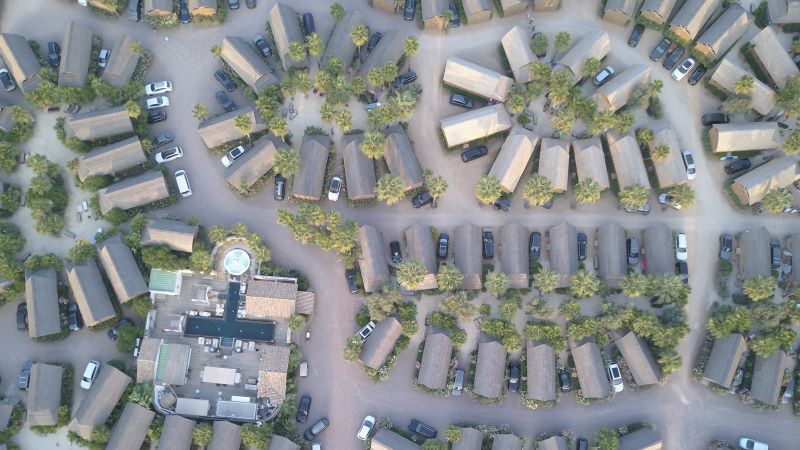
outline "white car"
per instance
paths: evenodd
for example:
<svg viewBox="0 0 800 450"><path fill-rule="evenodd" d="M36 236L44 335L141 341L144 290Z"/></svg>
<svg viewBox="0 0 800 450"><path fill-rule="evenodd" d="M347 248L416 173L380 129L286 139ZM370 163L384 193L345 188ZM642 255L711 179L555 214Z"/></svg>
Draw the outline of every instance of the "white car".
<svg viewBox="0 0 800 450"><path fill-rule="evenodd" d="M226 168L233 164L233 162L243 155L246 151L243 146L237 146L224 155L221 159L222 164Z"/></svg>
<svg viewBox="0 0 800 450"><path fill-rule="evenodd" d="M164 163L178 159L183 156L182 148L178 146L161 151L155 155L155 161L158 163Z"/></svg>
<svg viewBox="0 0 800 450"><path fill-rule="evenodd" d="M110 57L111 51L106 49L102 49L99 53L98 59L97 63L99 67L105 68L108 62Z"/></svg>
<svg viewBox="0 0 800 450"><path fill-rule="evenodd" d="M622 392L624 388L622 376L619 367L616 363L610 363L607 369L609 378L615 393Z"/></svg>
<svg viewBox="0 0 800 450"><path fill-rule="evenodd" d="M83 374L80 384L81 388L88 390L92 387L93 382L96 377L100 367L100 363L95 360L91 360L87 365Z"/></svg>
<svg viewBox="0 0 800 450"><path fill-rule="evenodd" d="M175 172L174 174L176 182L179 192L182 197L188 197L192 195L192 190L188 178L186 171L181 169Z"/></svg>
<svg viewBox="0 0 800 450"><path fill-rule="evenodd" d="M696 175L696 165L693 158L691 151L687 149L683 149L682 153L684 164L686 169L687 177L690 181L691 180L695 179Z"/></svg>
<svg viewBox="0 0 800 450"><path fill-rule="evenodd" d="M757 441L750 438L740 438L739 443L739 448L747 450L769 450L768 445L762 442Z"/></svg>
<svg viewBox="0 0 800 450"><path fill-rule="evenodd" d="M686 235L683 233L678 233L675 240L675 245L676 259L679 261L687 261L688 257L688 252Z"/></svg>
<svg viewBox="0 0 800 450"><path fill-rule="evenodd" d="M374 330L375 326L376 325L374 321L370 321L365 325L357 332L357 336L361 337L362 342L365 341L372 332Z"/></svg>
<svg viewBox="0 0 800 450"><path fill-rule="evenodd" d="M157 96L159 97L154 97L146 99L146 109L151 110L159 109L164 107L168 107L170 104L168 97L164 96Z"/></svg>
<svg viewBox="0 0 800 450"><path fill-rule="evenodd" d="M145 85L145 89L146 95L156 95L165 93L170 92L173 90L171 81L159 81Z"/></svg>
<svg viewBox="0 0 800 450"><path fill-rule="evenodd" d="M329 188L328 197L329 201L338 201L339 196L341 189L342 182L342 178L338 176L334 176L331 180Z"/></svg>
<svg viewBox="0 0 800 450"><path fill-rule="evenodd" d="M375 417L370 415L366 416L361 425L357 434L357 438L363 441L367 440L374 427L375 427L376 421Z"/></svg>
<svg viewBox="0 0 800 450"><path fill-rule="evenodd" d="M672 73L672 77L677 81L681 81L686 75L695 65L696 63L694 59L690 57L683 61L683 63L678 66Z"/></svg>

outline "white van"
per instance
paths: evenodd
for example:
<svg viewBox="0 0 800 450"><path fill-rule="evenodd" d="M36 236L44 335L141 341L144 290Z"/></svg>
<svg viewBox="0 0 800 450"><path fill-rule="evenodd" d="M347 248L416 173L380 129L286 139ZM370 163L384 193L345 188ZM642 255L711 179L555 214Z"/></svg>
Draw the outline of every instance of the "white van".
<svg viewBox="0 0 800 450"><path fill-rule="evenodd" d="M191 188L186 171L184 170L177 170L174 174L180 195L183 197L187 197L192 195L192 191Z"/></svg>

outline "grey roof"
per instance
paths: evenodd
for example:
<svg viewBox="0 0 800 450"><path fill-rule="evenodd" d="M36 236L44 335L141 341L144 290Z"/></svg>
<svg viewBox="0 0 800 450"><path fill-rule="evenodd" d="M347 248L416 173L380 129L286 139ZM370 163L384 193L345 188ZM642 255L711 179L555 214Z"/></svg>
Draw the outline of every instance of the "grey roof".
<svg viewBox="0 0 800 450"><path fill-rule="evenodd" d="M422 282L416 289L420 290L435 289L439 286L435 277L438 270L438 263L436 254L437 250L436 245L433 239L431 227L419 224L417 224L405 230L405 238L408 249L407 259L413 260L418 262L424 267L426 272Z"/></svg>
<svg viewBox="0 0 800 450"><path fill-rule="evenodd" d="M243 185L249 188L265 175L274 167L276 155L279 150L288 146L271 133L254 142L250 149L230 166L226 168L224 174L226 182L236 189L241 189Z"/></svg>
<svg viewBox="0 0 800 450"><path fill-rule="evenodd" d="M122 242L121 236L118 234L98 244L98 258L112 286L119 301L124 303L131 299L150 292L140 272L129 247Z"/></svg>
<svg viewBox="0 0 800 450"><path fill-rule="evenodd" d="M193 430L195 423L194 421L175 414L166 415L162 432L158 442L157 450L190 450L192 445L192 440Z"/></svg>
<svg viewBox="0 0 800 450"><path fill-rule="evenodd" d="M421 10L423 22L425 28L444 29L447 25L447 24L443 16L444 11L448 10L448 0L421 0Z"/></svg>
<svg viewBox="0 0 800 450"><path fill-rule="evenodd" d="M33 272L25 271L25 289L27 308L28 332L30 337L40 337L58 333L62 330L58 304L57 281L56 271L52 268L44 268Z"/></svg>
<svg viewBox="0 0 800 450"><path fill-rule="evenodd" d="M750 44L753 46L749 49L754 57L755 57L762 67L766 76L770 79L771 83L781 89L785 86L787 81L791 76L796 75L800 72L789 54L783 46L778 38L777 31L771 26L767 26L751 38Z"/></svg>
<svg viewBox="0 0 800 450"><path fill-rule="evenodd" d="M256 114L253 106L245 106L236 111L222 114L209 119L203 122L198 125L198 132L208 148L214 148L231 141L246 137L235 125L235 120L237 116L242 115L249 117L252 125L251 134L265 130L266 126L262 119L260 114Z"/></svg>
<svg viewBox="0 0 800 450"><path fill-rule="evenodd" d="M217 5L215 0L188 0L188 7L191 13L195 15L211 15L215 14L217 9Z"/></svg>
<svg viewBox="0 0 800 450"><path fill-rule="evenodd" d="M631 331L615 342L616 345L623 357L635 381L638 386L643 386L660 383L661 378L661 371L647 343L632 331Z"/></svg>
<svg viewBox="0 0 800 450"><path fill-rule="evenodd" d="M525 83L531 81L532 77L530 69L533 62L537 61L530 46L529 41L528 32L520 26L513 26L501 39L501 43L514 75L515 80L519 83Z"/></svg>
<svg viewBox="0 0 800 450"><path fill-rule="evenodd" d="M495 104L476 109L442 119L440 125L448 147L453 147L479 139L487 137L506 130L512 127L511 121L507 111L503 104Z"/></svg>
<svg viewBox="0 0 800 450"><path fill-rule="evenodd" d="M583 397L590 399L604 398L609 395L611 387L607 378L603 359L600 353L600 350L596 343L590 341L572 349L572 354Z"/></svg>
<svg viewBox="0 0 800 450"><path fill-rule="evenodd" d="M599 110L603 111L607 110L616 111L626 105L634 91L639 87L649 82L651 77L650 69L647 65L637 64L624 69L613 78L606 84L597 90L593 98L597 103Z"/></svg>
<svg viewBox="0 0 800 450"><path fill-rule="evenodd" d="M601 142L598 136L592 138L572 141L572 148L577 174L579 181L590 179L594 180L600 185L602 189L608 189L610 185L609 177L605 163L605 158Z"/></svg>
<svg viewBox="0 0 800 450"><path fill-rule="evenodd" d="M674 240L672 230L662 223L658 223L645 229L642 234L643 242L643 252L646 256L647 264L647 274L660 276L663 275L674 275L675 269L675 261Z"/></svg>
<svg viewBox="0 0 800 450"><path fill-rule="evenodd" d="M553 271L561 275L559 286L563 287L569 285L569 281L572 275L578 271L577 238L577 232L574 226L568 223L564 222L557 225L552 226L548 229L550 266Z"/></svg>
<svg viewBox="0 0 800 450"><path fill-rule="evenodd" d="M459 57L453 56L447 59L443 77L443 82L454 87L488 99L492 99L501 102L505 101L514 82L514 80L493 70L487 68Z"/></svg>
<svg viewBox="0 0 800 450"><path fill-rule="evenodd" d="M294 42L305 43L298 19L298 15L296 11L287 5L277 2L270 11L269 16L269 22L276 47L276 51L282 63L283 69L287 71L289 67L297 67L301 68L307 66L307 57L302 61L295 61L289 55L289 50L290 44Z"/></svg>
<svg viewBox="0 0 800 450"><path fill-rule="evenodd" d="M131 381L129 376L110 365L102 365L90 389L81 401L69 425L69 430L87 440L91 438L92 431L98 426L104 424Z"/></svg>
<svg viewBox="0 0 800 450"><path fill-rule="evenodd" d="M360 353L359 360L366 366L373 369L380 369L384 364L394 348L397 341L402 333L402 327L398 320L393 317L389 317L378 322L373 331L364 343Z"/></svg>
<svg viewBox="0 0 800 450"><path fill-rule="evenodd" d="M737 241L738 267L741 279L745 280L759 276L769 276L771 273L771 264L769 243L770 239L769 233L765 227L761 226L756 228L745 230L737 236Z"/></svg>
<svg viewBox="0 0 800 450"><path fill-rule="evenodd" d="M556 357L553 348L546 344L533 345L528 344L526 352L527 352L527 397L539 401L552 401L556 400L556 368L555 363Z"/></svg>
<svg viewBox="0 0 800 450"><path fill-rule="evenodd" d="M375 198L376 180L374 165L373 161L364 154L360 149L360 145L365 135L360 134L346 135L343 139L344 145L342 148L342 153L346 178L346 192L349 200L353 201L360 200L365 200Z"/></svg>
<svg viewBox="0 0 800 450"><path fill-rule="evenodd" d="M659 434L649 428L645 427L623 436L620 439L619 450L662 450L662 442Z"/></svg>
<svg viewBox="0 0 800 450"><path fill-rule="evenodd" d="M299 152L300 162L300 168L297 174L294 178L292 186L292 193L294 197L306 200L320 200L322 193L329 153L329 147L332 143L329 137L322 135L304 135L302 141Z"/></svg>
<svg viewBox="0 0 800 450"><path fill-rule="evenodd" d="M11 416L12 416L15 405L18 404L18 400L14 399L5 399L0 401L0 432L6 431L10 423Z"/></svg>
<svg viewBox="0 0 800 450"><path fill-rule="evenodd" d="M707 29L700 36L695 44L695 49L712 61L727 52L734 44L747 30L753 19L753 15L740 5L735 3L724 11L720 17Z"/></svg>
<svg viewBox="0 0 800 450"><path fill-rule="evenodd" d="M451 450L481 450L484 434L480 431L474 428L460 428L461 436L459 440L451 443Z"/></svg>
<svg viewBox="0 0 800 450"><path fill-rule="evenodd" d="M372 437L370 449L373 450L419 450L422 448L413 442L398 434L385 428L380 428L374 436Z"/></svg>
<svg viewBox="0 0 800 450"><path fill-rule="evenodd" d="M86 326L92 326L115 317L116 313L106 289L95 259L90 258L80 264L67 263L65 268L70 288Z"/></svg>
<svg viewBox="0 0 800 450"><path fill-rule="evenodd" d="M446 387L453 348L453 343L447 335L442 333L435 333L427 335L422 356L418 377L418 383L432 389L442 389Z"/></svg>
<svg viewBox="0 0 800 450"><path fill-rule="evenodd" d="M538 442L538 450L569 450L568 443L565 437L561 436L553 436L546 439L542 440Z"/></svg>
<svg viewBox="0 0 800 450"><path fill-rule="evenodd" d="M102 79L108 81L112 86L120 88L130 80L137 66L140 55L134 51L133 45L136 41L132 39L127 35L124 35L116 44L113 48L109 59L103 72Z"/></svg>
<svg viewBox="0 0 800 450"><path fill-rule="evenodd" d="M793 256L793 265L797 260L797 264L800 264L800 233L794 233L788 236L786 244L786 248ZM800 270L792 270L792 280L796 283L800 282ZM798 255L796 257L793 255Z"/></svg>
<svg viewBox="0 0 800 450"><path fill-rule="evenodd" d="M607 133L609 148L620 190L638 184L650 190L650 185L646 170L640 149L634 137L627 135L619 137L612 133Z"/></svg>
<svg viewBox="0 0 800 450"><path fill-rule="evenodd" d="M220 56L243 81L257 93L272 85L278 84L279 80L274 76L269 67L261 58L257 52L242 38L234 36L225 36L222 42Z"/></svg>
<svg viewBox="0 0 800 450"><path fill-rule="evenodd" d="M479 343L478 348L477 361L475 369L473 392L478 395L491 399L499 398L503 394L503 390L506 356L506 352L503 346L497 341Z"/></svg>
<svg viewBox="0 0 800 450"><path fill-rule="evenodd" d="M466 15L466 21L470 24L477 24L490 19L493 15L489 0L462 0L462 4Z"/></svg>
<svg viewBox="0 0 800 450"><path fill-rule="evenodd" d="M125 210L140 206L147 205L154 202L169 197L169 193L167 185L162 172L158 171L148 171L143 174L125 179L97 191L101 213L105 214L114 208Z"/></svg>
<svg viewBox="0 0 800 450"><path fill-rule="evenodd" d="M634 18L634 16L638 0L610 0L606 3L603 15L603 19L609 22L622 26L626 26L630 20Z"/></svg>
<svg viewBox="0 0 800 450"><path fill-rule="evenodd" d="M188 253L192 253L194 239L198 231L198 227L181 221L160 219L150 219L147 224L142 233L141 245L165 245L174 250Z"/></svg>
<svg viewBox="0 0 800 450"><path fill-rule="evenodd" d="M113 175L143 163L147 161L138 136L135 135L131 137L111 144L96 148L86 153L82 154L78 157L79 166L78 175L81 181L85 181L87 177L102 175Z"/></svg>
<svg viewBox="0 0 800 450"><path fill-rule="evenodd" d="M399 176L406 191L422 186L423 183L422 170L411 143L403 127L399 125L394 125L387 130L386 135L386 141L384 153L384 158L390 172L394 175Z"/></svg>
<svg viewBox="0 0 800 450"><path fill-rule="evenodd" d="M687 182L688 180L681 149L676 135L668 125L659 130L655 129L654 137L648 146L651 156L654 148L660 145L666 145L669 149L669 153L667 157L662 159L651 158L659 181L660 188L663 189L671 187Z"/></svg>
<svg viewBox="0 0 800 450"><path fill-rule="evenodd" d="M768 86L758 79L754 74L749 71L744 69L738 61L732 61L738 56L729 53L723 59L719 61L716 67L707 80L716 87L729 95L735 94L735 87L736 83L741 77L746 75L751 77L753 81L753 85L751 93L752 107L758 113L764 115L768 114L775 106L777 101L775 92Z"/></svg>
<svg viewBox="0 0 800 450"><path fill-rule="evenodd" d="M42 80L39 74L41 66L36 56L24 36L8 33L0 33L0 55L7 65L10 73L20 87L22 91L26 93L35 90Z"/></svg>
<svg viewBox="0 0 800 450"><path fill-rule="evenodd" d="M361 250L359 260L359 266L363 281L365 292L376 292L381 290L389 281L389 277L388 264L386 258L383 239L380 233L375 227L369 225L365 225L360 228L358 234L359 246Z"/></svg>
<svg viewBox="0 0 800 450"><path fill-rule="evenodd" d="M124 105L105 109L90 111L81 113L65 117L64 128L67 138L76 138L82 140L93 140L131 133L133 133L133 127L128 113Z"/></svg>
<svg viewBox="0 0 800 450"><path fill-rule="evenodd" d="M368 74L371 69L375 67L381 67L388 63L397 63L403 55L404 43L405 38L401 35L399 31L393 30L385 32L372 52L368 54L358 73L364 77L368 87L372 87L368 79Z"/></svg>
<svg viewBox="0 0 800 450"><path fill-rule="evenodd" d="M782 145L782 141L779 127L776 122L745 122L747 123L721 124L714 124L709 131L709 135L711 148L714 153L724 153L742 151L763 150L777 148Z"/></svg>
<svg viewBox="0 0 800 450"><path fill-rule="evenodd" d="M145 14L153 16L163 16L168 15L172 13L173 2L170 0L145 0L143 10Z"/></svg>
<svg viewBox="0 0 800 450"><path fill-rule="evenodd" d="M582 37L559 59L557 69L564 68L568 70L576 82L581 79L590 74L583 74L583 64L586 59L593 58L601 60L607 55L610 50L611 45L608 33L602 30L596 30L589 33Z"/></svg>
<svg viewBox="0 0 800 450"><path fill-rule="evenodd" d="M59 71L58 85L65 87L83 87L86 82L86 78L91 60L92 35L92 31L88 28L73 21L69 21L66 26L61 46L61 60Z"/></svg>
<svg viewBox="0 0 800 450"><path fill-rule="evenodd" d="M560 8L560 4L561 0L535 0L533 6L533 12L540 11L556 11Z"/></svg>
<svg viewBox="0 0 800 450"><path fill-rule="evenodd" d="M697 37L700 30L707 21L721 4L723 0L687 0L678 11L670 23L670 30L685 40L692 40Z"/></svg>
<svg viewBox="0 0 800 450"><path fill-rule="evenodd" d="M512 14L516 14L524 12L528 9L529 0L500 0L501 5L503 10L504 16L508 16Z"/></svg>
<svg viewBox="0 0 800 450"><path fill-rule="evenodd" d="M138 450L143 444L148 429L155 416L155 412L132 402L128 402L125 406L116 424L113 429L111 437L106 447L107 450Z"/></svg>
<svg viewBox="0 0 800 450"><path fill-rule="evenodd" d="M491 450L522 450L523 445L524 441L518 437L514 435L509 433L510 434L495 434L493 437L493 442Z"/></svg>
<svg viewBox="0 0 800 450"><path fill-rule="evenodd" d="M677 1L678 0L645 0L640 9L640 14L647 19L659 24L664 23L669 17L671 12Z"/></svg>
<svg viewBox="0 0 800 450"><path fill-rule="evenodd" d="M752 204L759 201L770 191L774 189L787 187L800 177L800 171L797 160L793 156L785 155L784 156L774 159L736 178L731 186L732 190L743 204Z"/></svg>
<svg viewBox="0 0 800 450"><path fill-rule="evenodd" d="M598 246L597 250L598 258L598 273L599 277L613 287L618 288L620 281L627 273L626 240L625 229L615 223L610 223L597 228L596 239Z"/></svg>
<svg viewBox="0 0 800 450"><path fill-rule="evenodd" d="M745 347L745 342L744 337L740 334L732 334L715 341L703 374L703 379L717 384L726 388L730 387L741 357Z"/></svg>
<svg viewBox="0 0 800 450"><path fill-rule="evenodd" d="M787 357L783 350L778 350L766 357L756 356L754 372L752 377L751 394L753 399L770 405L777 406L784 376L784 371L786 367Z"/></svg>
<svg viewBox="0 0 800 450"><path fill-rule="evenodd" d="M283 436L273 435L270 440L269 450L300 450L301 447L289 439Z"/></svg>
<svg viewBox="0 0 800 450"><path fill-rule="evenodd" d="M58 414L61 398L61 390L63 369L62 366L42 363L35 363L31 368L28 392L28 397L26 405L27 411L27 421L30 426L51 426L56 425L58 418Z"/></svg>
<svg viewBox="0 0 800 450"><path fill-rule="evenodd" d="M397 4L395 0L374 0L371 2L369 2L373 8L379 9L383 11L387 12L394 15Z"/></svg>
<svg viewBox="0 0 800 450"><path fill-rule="evenodd" d="M351 38L351 32L354 26L362 22L362 18L360 14L357 10L348 11L340 21L335 23L333 30L329 38L321 58L322 65L325 66L329 59L334 57L339 59L343 64L345 68L349 67L353 59L357 49Z"/></svg>
<svg viewBox="0 0 800 450"><path fill-rule="evenodd" d="M552 188L554 192L564 192L568 189L569 181L569 150L570 146L569 141L565 140L546 138L542 138L540 147L538 173L548 179L551 183Z"/></svg>
<svg viewBox="0 0 800 450"><path fill-rule="evenodd" d="M240 426L227 421L215 421L213 425L213 437L211 442L206 448L209 450L239 450L242 440Z"/></svg>
<svg viewBox="0 0 800 450"><path fill-rule="evenodd" d="M517 185L531 158L539 140L539 136L535 133L522 127L515 127L509 134L502 146L489 172L489 176L493 176L499 180L502 188L506 192L513 192Z"/></svg>
<svg viewBox="0 0 800 450"><path fill-rule="evenodd" d="M470 290L481 289L482 285L481 277L482 275L482 269L481 230L476 226L468 223L460 225L456 228L453 246L454 264L459 269L463 276L461 288Z"/></svg>
<svg viewBox="0 0 800 450"><path fill-rule="evenodd" d="M500 228L497 250L502 272L506 274L508 281L508 287L512 289L525 289L529 287L529 263L528 232L526 228L516 223L511 223Z"/></svg>
<svg viewBox="0 0 800 450"><path fill-rule="evenodd" d="M800 23L800 0L767 0L769 18L771 23L780 24Z"/></svg>

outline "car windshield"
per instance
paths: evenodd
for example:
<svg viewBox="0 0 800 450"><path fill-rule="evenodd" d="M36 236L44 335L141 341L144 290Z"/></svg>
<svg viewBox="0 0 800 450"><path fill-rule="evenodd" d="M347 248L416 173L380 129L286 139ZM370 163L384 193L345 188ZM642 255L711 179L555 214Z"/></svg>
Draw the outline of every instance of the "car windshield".
<svg viewBox="0 0 800 450"><path fill-rule="evenodd" d="M615 379L620 377L620 373L618 368L614 367L611 369L612 375L612 377L615 378Z"/></svg>
<svg viewBox="0 0 800 450"><path fill-rule="evenodd" d="M177 149L171 149L163 152L162 155L163 158L168 158L173 156L177 154Z"/></svg>

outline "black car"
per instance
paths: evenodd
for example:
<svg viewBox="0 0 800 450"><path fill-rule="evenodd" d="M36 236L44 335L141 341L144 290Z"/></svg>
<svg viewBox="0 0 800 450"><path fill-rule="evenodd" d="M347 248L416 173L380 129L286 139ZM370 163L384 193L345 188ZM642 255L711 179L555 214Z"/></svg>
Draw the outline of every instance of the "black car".
<svg viewBox="0 0 800 450"><path fill-rule="evenodd" d="M18 331L24 331L28 329L27 316L27 306L25 302L18 304L16 316L16 321Z"/></svg>
<svg viewBox="0 0 800 450"><path fill-rule="evenodd" d="M256 0L246 0L246 7L247 5L248 9L252 9L256 8L257 4Z"/></svg>
<svg viewBox="0 0 800 450"><path fill-rule="evenodd" d="M529 258L534 260L538 260L540 256L541 244L541 234L538 232L531 232L529 240Z"/></svg>
<svg viewBox="0 0 800 450"><path fill-rule="evenodd" d="M567 392L571 391L571 384L569 372L563 368L559 372L559 378L561 386L561 392Z"/></svg>
<svg viewBox="0 0 800 450"><path fill-rule="evenodd" d="M511 209L512 203L510 199L503 197L499 197L493 204L496 210L508 211Z"/></svg>
<svg viewBox="0 0 800 450"><path fill-rule="evenodd" d="M124 317L123 319L116 323L113 327L108 330L107 335L110 340L116 341L118 337L118 330L124 326L133 326L132 321Z"/></svg>
<svg viewBox="0 0 800 450"><path fill-rule="evenodd" d="M577 445L576 449L579 450L588 450L588 441L585 439L581 438L577 440Z"/></svg>
<svg viewBox="0 0 800 450"><path fill-rule="evenodd" d="M730 260L732 256L733 243L733 239L732 235L725 233L720 236L719 241L720 245L719 258L725 260Z"/></svg>
<svg viewBox="0 0 800 450"><path fill-rule="evenodd" d="M704 114L701 118L701 123L706 126L709 126L717 124L725 124L729 123L729 118L728 114L722 113L710 113Z"/></svg>
<svg viewBox="0 0 800 450"><path fill-rule="evenodd" d="M691 85L696 85L702 78L706 74L707 70L706 66L701 64L697 66L693 73L689 76L688 83Z"/></svg>
<svg viewBox="0 0 800 450"><path fill-rule="evenodd" d="M167 115L166 111L162 110L151 112L148 115L147 120L148 124L152 124L157 123L163 121L167 119Z"/></svg>
<svg viewBox="0 0 800 450"><path fill-rule="evenodd" d="M408 425L408 429L412 432L422 437L429 439L434 439L437 435L437 431L432 427L416 419L412 419Z"/></svg>
<svg viewBox="0 0 800 450"><path fill-rule="evenodd" d="M780 242L776 239L771 239L770 242L770 248L771 266L773 269L777 269L781 267L781 251Z"/></svg>
<svg viewBox="0 0 800 450"><path fill-rule="evenodd" d="M238 106L232 101L225 91L217 91L215 97L219 104L224 108L226 112L230 112L238 110Z"/></svg>
<svg viewBox="0 0 800 450"><path fill-rule="evenodd" d="M219 70L214 73L214 78L229 92L234 91L237 87L236 83L232 80L228 74L222 70Z"/></svg>
<svg viewBox="0 0 800 450"><path fill-rule="evenodd" d="M279 201L284 200L285 196L285 189L286 179L281 174L276 174L274 182L274 200Z"/></svg>
<svg viewBox="0 0 800 450"><path fill-rule="evenodd" d="M301 397L296 415L296 421L300 423L306 423L308 419L311 404L312 400L310 396L305 395Z"/></svg>
<svg viewBox="0 0 800 450"><path fill-rule="evenodd" d="M305 35L307 36L315 33L315 25L312 13L303 13L302 20L305 31Z"/></svg>
<svg viewBox="0 0 800 450"><path fill-rule="evenodd" d="M578 259L581 261L585 260L587 256L587 243L588 239L585 233L577 233L577 247Z"/></svg>
<svg viewBox="0 0 800 450"><path fill-rule="evenodd" d="M322 418L316 422L310 428L305 431L303 436L306 440L310 441L317 437L321 433L329 426L329 422L327 418Z"/></svg>
<svg viewBox="0 0 800 450"><path fill-rule="evenodd" d="M679 276L681 280L684 284L688 284L688 265L686 261L677 261L675 265L675 273Z"/></svg>
<svg viewBox="0 0 800 450"><path fill-rule="evenodd" d="M747 170L751 167L751 163L749 159L745 158L741 158L734 161L725 166L724 170L726 174L731 175L742 171Z"/></svg>
<svg viewBox="0 0 800 450"><path fill-rule="evenodd" d="M68 326L71 331L78 331L83 326L81 317L78 308L77 304L74 302L70 302L68 305Z"/></svg>
<svg viewBox="0 0 800 450"><path fill-rule="evenodd" d="M483 145L470 148L463 152L462 151L461 157L462 161L466 163L487 155L488 153L488 148Z"/></svg>
<svg viewBox="0 0 800 450"><path fill-rule="evenodd" d="M635 266L639 264L640 251L638 238L632 237L627 239L626 243L627 257L627 262L629 266Z"/></svg>
<svg viewBox="0 0 800 450"><path fill-rule="evenodd" d="M181 0L179 1L179 5L180 19L181 23L187 24L191 22L191 18L188 9L186 0Z"/></svg>
<svg viewBox="0 0 800 450"><path fill-rule="evenodd" d="M449 237L448 233L441 233L439 237L438 244L437 256L440 258L446 258L448 253Z"/></svg>
<svg viewBox="0 0 800 450"><path fill-rule="evenodd" d="M425 190L415 196L411 199L411 203L413 208L419 208L430 204L434 201L429 191Z"/></svg>
<svg viewBox="0 0 800 450"><path fill-rule="evenodd" d="M473 109L474 103L473 99L464 95L460 94L452 93L449 99L449 104L462 107L469 110Z"/></svg>
<svg viewBox="0 0 800 450"><path fill-rule="evenodd" d="M355 294L358 290L356 278L356 269L345 269L345 276L348 288L350 293Z"/></svg>
<svg viewBox="0 0 800 450"><path fill-rule="evenodd" d="M170 133L166 132L160 135L159 135L154 139L152 143L151 150L158 148L162 146L170 143L174 141L174 137Z"/></svg>
<svg viewBox="0 0 800 450"><path fill-rule="evenodd" d="M451 12L451 15L450 26L454 28L460 27L461 23L460 16L458 12L458 10L454 2L450 2L448 7Z"/></svg>
<svg viewBox="0 0 800 450"><path fill-rule="evenodd" d="M669 70L672 70L678 65L679 61L684 54L686 50L682 47L677 47L670 52L665 59L662 64L663 67Z"/></svg>
<svg viewBox="0 0 800 450"><path fill-rule="evenodd" d="M229 9L233 10L238 9L239 9L240 5L239 0L229 0L227 1Z"/></svg>
<svg viewBox="0 0 800 450"><path fill-rule="evenodd" d="M376 47L382 36L382 33L378 32L373 32L369 38L369 39L367 43L367 51L370 52Z"/></svg>
<svg viewBox="0 0 800 450"><path fill-rule="evenodd" d="M491 231L482 231L482 255L484 259L492 259L494 255L494 246L493 235Z"/></svg>
<svg viewBox="0 0 800 450"><path fill-rule="evenodd" d="M7 69L0 69L0 83L4 89L8 92L13 91L16 87Z"/></svg>
<svg viewBox="0 0 800 450"><path fill-rule="evenodd" d="M509 362L508 371L508 379L507 388L509 392L514 392L518 391L520 382L520 375L521 373L519 363L515 361Z"/></svg>
<svg viewBox="0 0 800 450"><path fill-rule="evenodd" d="M636 24L631 33L628 40L628 45L632 47L636 47L639 43L645 31L645 27L641 24Z"/></svg>
<svg viewBox="0 0 800 450"><path fill-rule="evenodd" d="M671 40L665 38L664 37L650 53L649 58L653 61L657 61L664 55L671 44Z"/></svg>
<svg viewBox="0 0 800 450"><path fill-rule="evenodd" d="M60 63L60 54L61 50L59 44L55 42L49 42L47 45L48 54L47 55L48 61L51 67L58 70Z"/></svg>
<svg viewBox="0 0 800 450"><path fill-rule="evenodd" d="M409 71L404 73L397 76L394 81L393 84L395 88L399 88L403 86L411 83L417 80L417 74L413 71Z"/></svg>
<svg viewBox="0 0 800 450"><path fill-rule="evenodd" d="M20 390L27 391L29 386L32 367L34 363L31 361L27 361L23 366L21 370L19 378L18 387Z"/></svg>
<svg viewBox="0 0 800 450"><path fill-rule="evenodd" d="M404 13L404 20L410 21L414 20L415 13L416 7L416 0L405 0Z"/></svg>
<svg viewBox="0 0 800 450"><path fill-rule="evenodd" d="M392 241L390 244L390 248L391 258L392 262L396 264L400 263L402 261L402 257L400 245L398 241Z"/></svg>
<svg viewBox="0 0 800 450"><path fill-rule="evenodd" d="M271 55L271 50L266 41L262 35L257 35L253 38L253 42L263 57L267 57Z"/></svg>

